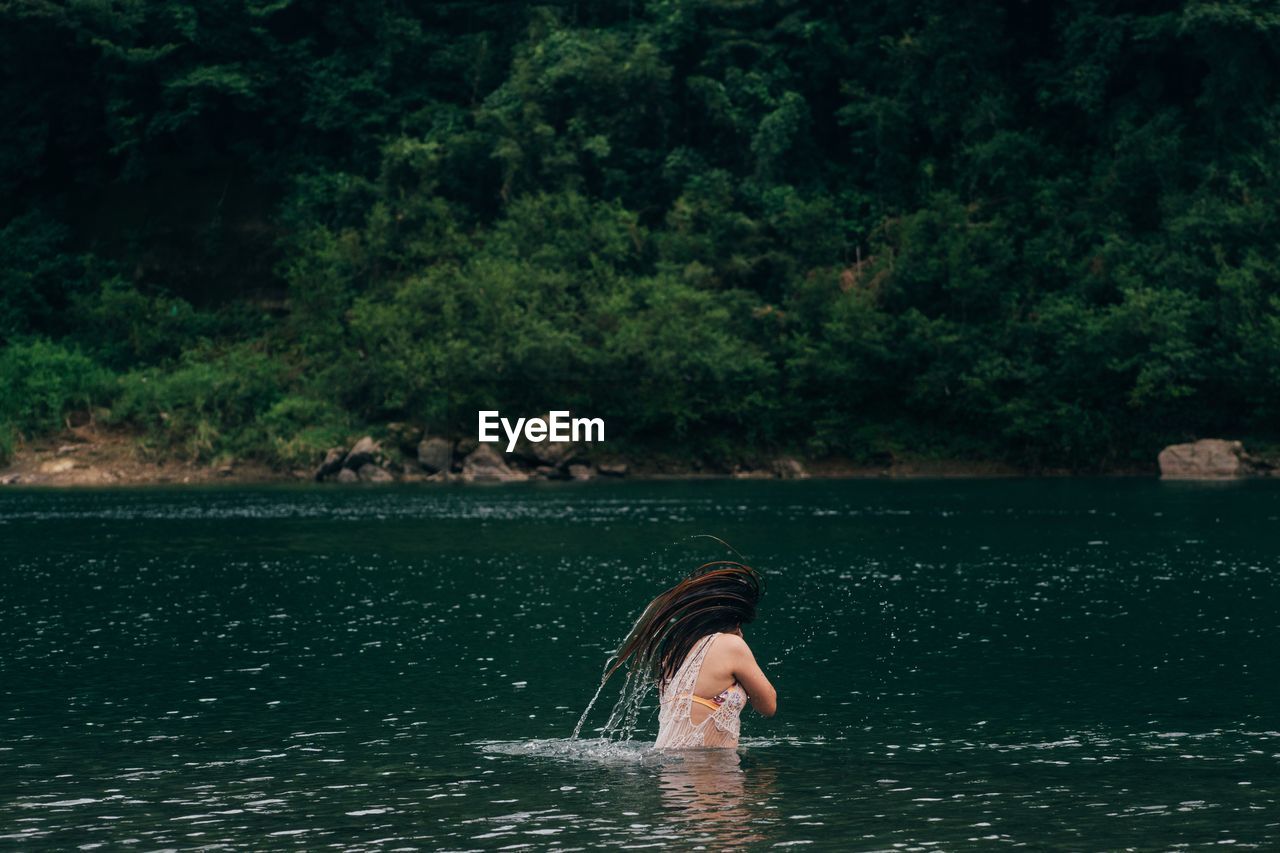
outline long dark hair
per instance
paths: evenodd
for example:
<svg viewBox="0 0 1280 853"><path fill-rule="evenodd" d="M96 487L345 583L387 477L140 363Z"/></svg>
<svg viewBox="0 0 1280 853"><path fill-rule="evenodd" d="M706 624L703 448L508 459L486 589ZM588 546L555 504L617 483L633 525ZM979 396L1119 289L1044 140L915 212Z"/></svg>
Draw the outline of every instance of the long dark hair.
<svg viewBox="0 0 1280 853"><path fill-rule="evenodd" d="M677 584L658 595L648 605L617 652L617 657L606 674L606 679L627 661L632 660L632 671L648 671L660 685L671 680L696 642L711 633L733 630L739 626L753 621L763 586L759 572L737 561L721 560L702 565Z"/></svg>

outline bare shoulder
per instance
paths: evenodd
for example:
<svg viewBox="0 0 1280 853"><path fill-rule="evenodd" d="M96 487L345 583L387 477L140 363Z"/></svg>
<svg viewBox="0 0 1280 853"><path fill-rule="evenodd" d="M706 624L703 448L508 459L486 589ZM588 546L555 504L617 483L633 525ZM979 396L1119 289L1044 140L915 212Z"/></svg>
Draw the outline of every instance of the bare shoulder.
<svg viewBox="0 0 1280 853"><path fill-rule="evenodd" d="M734 655L750 654L750 649L744 638L736 634L722 633L717 640L717 644L722 652Z"/></svg>

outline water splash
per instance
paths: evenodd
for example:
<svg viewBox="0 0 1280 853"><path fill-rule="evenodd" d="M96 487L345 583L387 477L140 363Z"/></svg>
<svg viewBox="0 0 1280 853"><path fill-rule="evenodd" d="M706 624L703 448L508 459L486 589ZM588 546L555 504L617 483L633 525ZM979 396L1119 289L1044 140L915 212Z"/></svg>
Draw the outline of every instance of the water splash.
<svg viewBox="0 0 1280 853"><path fill-rule="evenodd" d="M602 734L605 738L624 741L629 741L633 738L638 725L639 717L644 701L655 685L653 679L648 674L629 671L624 681L617 701L604 727Z"/></svg>
<svg viewBox="0 0 1280 853"><path fill-rule="evenodd" d="M609 667L616 658L616 654L610 656L606 661L599 686L584 710L572 732L571 739L577 739L586 720L590 712L599 698L609 678Z"/></svg>
<svg viewBox="0 0 1280 853"><path fill-rule="evenodd" d="M602 739L607 741L628 742L633 739L639 724L639 719L645 700L655 686L651 676L628 669L605 724L599 730ZM578 739L587 718L602 692L608 679L606 675L575 727L571 739ZM605 664L607 673L609 664Z"/></svg>
<svg viewBox="0 0 1280 853"><path fill-rule="evenodd" d="M512 756L546 758L582 762L597 765L660 765L681 758L668 752L653 749L651 744L613 741L605 738L550 738L513 741L482 741L475 744L483 753Z"/></svg>
<svg viewBox="0 0 1280 853"><path fill-rule="evenodd" d="M632 737L638 720L639 708L650 686L646 684L650 679L643 676L635 678L635 672L628 668L617 699L601 732L604 739L629 741ZM577 722L570 739L578 739L588 716L598 700L611 674L611 667L618 657L615 652L606 662L599 686ZM634 679L638 689L629 691Z"/></svg>

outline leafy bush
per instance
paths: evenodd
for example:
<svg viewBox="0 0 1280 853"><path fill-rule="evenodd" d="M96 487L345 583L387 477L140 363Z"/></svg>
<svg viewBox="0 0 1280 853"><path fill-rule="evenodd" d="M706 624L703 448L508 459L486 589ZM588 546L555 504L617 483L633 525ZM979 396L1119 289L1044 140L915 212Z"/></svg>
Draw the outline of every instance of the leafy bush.
<svg viewBox="0 0 1280 853"><path fill-rule="evenodd" d="M281 399L257 419L251 428L246 429L243 450L249 454L261 456L268 462L289 467L313 464L328 448L344 442L352 429L352 420L349 414L332 402L297 396L288 396Z"/></svg>
<svg viewBox="0 0 1280 853"><path fill-rule="evenodd" d="M11 344L0 352L0 422L21 433L36 434L60 429L64 424L64 417L73 410L84 410L109 398L111 373L78 351L44 339L37 338Z"/></svg>
<svg viewBox="0 0 1280 853"><path fill-rule="evenodd" d="M280 361L251 346L239 345L220 350L208 346L185 352L179 364L171 368L150 368L134 371L122 377L119 396L112 410L112 422L133 424L145 430L159 450L179 453L192 461L208 461L223 453L242 451L258 417L267 413L286 394L286 371Z"/></svg>
<svg viewBox="0 0 1280 853"><path fill-rule="evenodd" d="M11 426L7 423L0 422L0 465L6 465L11 461L16 448L17 443L15 432Z"/></svg>
<svg viewBox="0 0 1280 853"><path fill-rule="evenodd" d="M198 312L185 300L160 294L148 296L118 276L103 282L96 290L78 295L73 301L74 337L93 349L101 362L117 369L149 364L178 357L183 349L189 348L203 338L213 337L219 330L219 319L210 314Z"/></svg>
<svg viewBox="0 0 1280 853"><path fill-rule="evenodd" d="M89 287L91 258L66 251L72 231L56 218L39 211L31 211L12 219L0 228L0 341L32 334L56 335L68 331L63 313L72 298Z"/></svg>
<svg viewBox="0 0 1280 853"><path fill-rule="evenodd" d="M629 434L652 440L670 436L683 442L699 436L731 436L744 446L758 446L782 437L770 433L781 398L778 370L768 355L768 336L753 324L753 300L745 293L714 294L665 277L625 280L592 304L587 318L595 325L601 340L592 360L592 405L613 415Z"/></svg>

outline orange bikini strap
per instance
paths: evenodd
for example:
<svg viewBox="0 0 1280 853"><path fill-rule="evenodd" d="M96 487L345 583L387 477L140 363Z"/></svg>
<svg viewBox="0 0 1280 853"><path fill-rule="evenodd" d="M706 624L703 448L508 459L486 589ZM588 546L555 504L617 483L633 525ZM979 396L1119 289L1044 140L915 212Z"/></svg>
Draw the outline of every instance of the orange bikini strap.
<svg viewBox="0 0 1280 853"><path fill-rule="evenodd" d="M690 697L692 701L702 705L714 711L719 709L721 706L711 700L695 695L690 694Z"/></svg>

